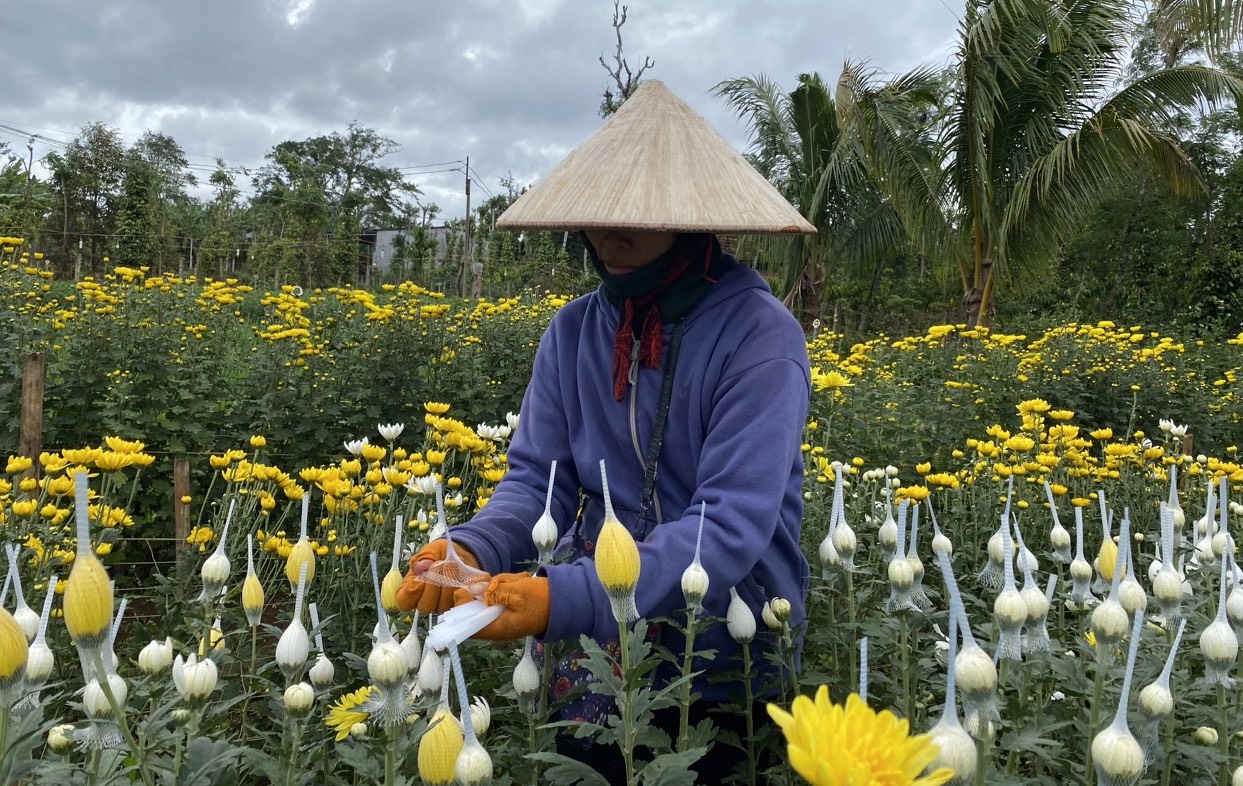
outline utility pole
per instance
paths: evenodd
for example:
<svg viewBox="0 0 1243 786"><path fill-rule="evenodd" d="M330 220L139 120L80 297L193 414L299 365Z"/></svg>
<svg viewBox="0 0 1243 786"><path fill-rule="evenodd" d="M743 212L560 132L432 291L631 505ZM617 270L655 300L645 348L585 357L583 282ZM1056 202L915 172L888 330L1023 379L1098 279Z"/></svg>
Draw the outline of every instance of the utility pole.
<svg viewBox="0 0 1243 786"><path fill-rule="evenodd" d="M472 256L472 227L470 201L471 195L471 183L469 163L469 155L465 160L465 172L466 176L465 183L466 208L464 241L460 266L459 291L462 298L469 296L470 269Z"/></svg>

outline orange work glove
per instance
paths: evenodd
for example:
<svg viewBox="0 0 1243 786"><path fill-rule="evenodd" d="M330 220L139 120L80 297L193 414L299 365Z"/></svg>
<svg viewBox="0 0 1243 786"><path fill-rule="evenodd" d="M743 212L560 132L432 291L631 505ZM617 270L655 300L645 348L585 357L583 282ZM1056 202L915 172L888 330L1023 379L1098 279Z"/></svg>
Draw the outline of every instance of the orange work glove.
<svg viewBox="0 0 1243 786"><path fill-rule="evenodd" d="M407 612L416 609L422 614L443 613L454 606L454 588L441 586L423 581L422 576L436 562L446 559L448 543L446 539L442 538L431 542L410 558L410 568L397 592L396 601L398 608ZM479 562L471 552L459 543L454 543L455 554L466 564L479 569Z"/></svg>
<svg viewBox="0 0 1243 786"><path fill-rule="evenodd" d="M550 591L548 578L536 577L526 573L508 573L494 576L484 592L482 600L489 605L500 605L506 607L499 617L473 636L478 639L501 641L521 639L528 635L539 636L546 632L550 615ZM459 603L473 598L466 589L458 589Z"/></svg>

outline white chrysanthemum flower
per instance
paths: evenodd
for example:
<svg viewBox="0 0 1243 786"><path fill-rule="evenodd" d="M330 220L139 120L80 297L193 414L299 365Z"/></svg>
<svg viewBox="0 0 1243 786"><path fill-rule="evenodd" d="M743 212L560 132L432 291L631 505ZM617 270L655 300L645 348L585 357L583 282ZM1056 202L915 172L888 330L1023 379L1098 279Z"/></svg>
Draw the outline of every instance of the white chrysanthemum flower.
<svg viewBox="0 0 1243 786"><path fill-rule="evenodd" d="M183 659L181 655L177 655L172 664L172 677L175 689L183 699L192 701L206 699L216 687L218 676L216 664L209 657L199 661L193 653Z"/></svg>
<svg viewBox="0 0 1243 786"><path fill-rule="evenodd" d="M154 674L164 670L172 664L174 652L171 638L166 637L164 641L153 640L143 647L138 656L138 667L144 674Z"/></svg>
<svg viewBox="0 0 1243 786"><path fill-rule="evenodd" d="M394 424L379 424L377 427L379 434L389 443L395 442L404 430L405 423L396 423ZM349 442L345 445L349 450ZM358 449L361 453L361 444ZM354 455L358 454L351 450Z"/></svg>

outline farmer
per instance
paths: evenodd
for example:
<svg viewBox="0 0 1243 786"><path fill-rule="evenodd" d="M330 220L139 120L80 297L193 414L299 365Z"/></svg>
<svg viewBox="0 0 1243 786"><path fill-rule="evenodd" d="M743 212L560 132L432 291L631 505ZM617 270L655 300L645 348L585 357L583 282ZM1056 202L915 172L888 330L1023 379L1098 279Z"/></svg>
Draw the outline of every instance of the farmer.
<svg viewBox="0 0 1243 786"><path fill-rule="evenodd" d="M458 554L508 588L506 610L477 637L504 641L533 635L547 642L577 640L584 633L604 645L617 639L617 624L591 561L604 513L600 461L605 460L612 507L639 543L641 573L636 592L637 611L645 618L680 616L685 606L679 579L693 560L702 501L706 505L701 562L711 580L703 614L724 618L733 587L757 617L764 602L780 596L791 603L790 625L797 631L804 622L810 570L799 546L803 469L800 447L810 398L805 334L757 273L724 252L713 233L768 234L815 232L793 207L698 115L659 82L648 80L606 124L504 213L497 225L512 230L580 230L601 283L595 292L563 306L543 335L508 456L509 470L484 509L451 531ZM739 668L739 647L720 623L697 635L696 648L717 651L696 685L696 715L728 725L730 716L706 713L741 696L740 685L709 680L713 671ZM454 591L419 579L446 552L445 540L436 540L414 555L398 599L399 606L431 614L454 606ZM551 462L557 461L551 512L561 536L555 562L524 573L538 560L531 529L544 510ZM601 722L611 708L589 691L562 716ZM698 767L702 780L712 772L731 774L742 759L718 745ZM552 696L559 697L589 676L568 658L557 665ZM558 747L604 772L603 758L616 749L576 752L567 738ZM661 626L660 643L677 654L683 650L678 632ZM761 676L756 688L775 680L772 672Z"/></svg>

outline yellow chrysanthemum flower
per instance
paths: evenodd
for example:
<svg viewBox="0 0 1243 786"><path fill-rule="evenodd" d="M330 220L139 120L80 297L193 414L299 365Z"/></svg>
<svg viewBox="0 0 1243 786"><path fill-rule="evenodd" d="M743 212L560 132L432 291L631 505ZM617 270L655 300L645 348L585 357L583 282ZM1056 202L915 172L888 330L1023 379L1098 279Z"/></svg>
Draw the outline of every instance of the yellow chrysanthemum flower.
<svg viewBox="0 0 1243 786"><path fill-rule="evenodd" d="M853 786L858 783L876 786L940 786L955 776L952 770L943 768L921 777L921 773L935 760L937 749L928 734L910 737L908 720L898 718L888 711L875 712L856 694L850 694L844 706L830 703L827 686L820 686L814 701L806 696L796 697L790 713L772 704L768 705L769 714L786 736L790 765L814 786Z"/></svg>
<svg viewBox="0 0 1243 786"><path fill-rule="evenodd" d="M66 626L73 640L77 643L80 639L90 642L104 635L112 623L113 593L111 583L103 566L90 552L85 552L75 560L66 584L63 607Z"/></svg>
<svg viewBox="0 0 1243 786"><path fill-rule="evenodd" d="M109 436L105 438L105 442L109 449L118 453L140 453L145 447L145 443L140 441L128 441L123 439L118 436Z"/></svg>
<svg viewBox="0 0 1243 786"><path fill-rule="evenodd" d="M1106 581L1112 581L1118 558L1118 545L1111 539L1107 539L1103 541L1098 553L1097 562L1098 569L1102 578Z"/></svg>
<svg viewBox="0 0 1243 786"><path fill-rule="evenodd" d="M1017 406L1017 410L1020 415L1037 414L1049 412L1051 405L1043 399L1036 398L1021 402Z"/></svg>
<svg viewBox="0 0 1243 786"><path fill-rule="evenodd" d="M336 731L336 741L342 741L348 736L352 727L358 723L365 722L369 717L369 713L358 709L360 705L364 704L371 696L375 688L371 686L366 686L351 693L347 693L331 706L325 719L325 725Z"/></svg>
<svg viewBox="0 0 1243 786"><path fill-rule="evenodd" d="M627 529L615 518L606 518L597 540L594 562L597 574L602 585L609 594L615 596L627 596L633 592L639 578L641 567L640 557L636 542Z"/></svg>
<svg viewBox="0 0 1243 786"><path fill-rule="evenodd" d="M285 574L291 585L291 589L296 590L301 567L304 562L307 566L305 580L308 588L314 579L316 565L315 548L307 538L301 538L292 547L286 559Z"/></svg>
<svg viewBox="0 0 1243 786"><path fill-rule="evenodd" d="M95 459L95 465L101 470L106 472L119 470L132 465L135 463L134 459L136 454L129 453L114 452L101 452Z"/></svg>
<svg viewBox="0 0 1243 786"><path fill-rule="evenodd" d="M26 637L22 629L11 614L0 606L0 682L7 681L14 677L26 665L28 657L28 646Z"/></svg>
<svg viewBox="0 0 1243 786"><path fill-rule="evenodd" d="M450 409L450 405L446 403L436 402L426 402L423 407L427 413L434 415L443 415Z"/></svg>
<svg viewBox="0 0 1243 786"><path fill-rule="evenodd" d="M831 390L853 386L853 384L847 376L837 371L824 372L817 367L812 369L812 381L814 389L818 391Z"/></svg>
<svg viewBox="0 0 1243 786"><path fill-rule="evenodd" d="M419 774L424 783L436 786L447 786L454 783L456 779L455 771L457 760L463 746L463 734L460 726L453 714L442 706L432 718L428 729L419 740L417 758Z"/></svg>

